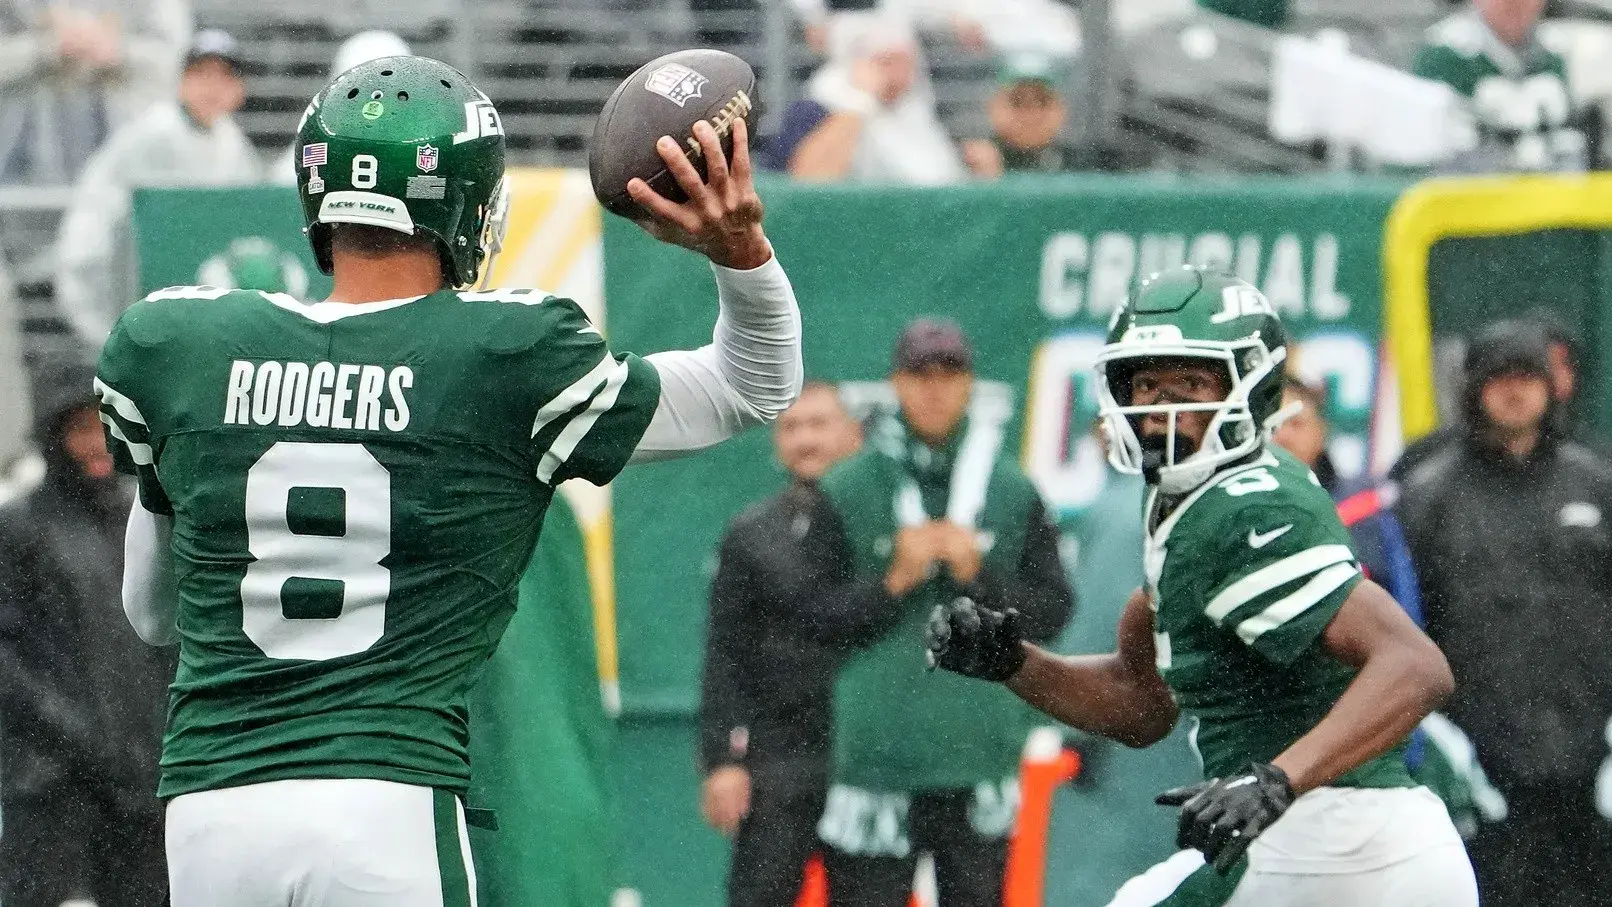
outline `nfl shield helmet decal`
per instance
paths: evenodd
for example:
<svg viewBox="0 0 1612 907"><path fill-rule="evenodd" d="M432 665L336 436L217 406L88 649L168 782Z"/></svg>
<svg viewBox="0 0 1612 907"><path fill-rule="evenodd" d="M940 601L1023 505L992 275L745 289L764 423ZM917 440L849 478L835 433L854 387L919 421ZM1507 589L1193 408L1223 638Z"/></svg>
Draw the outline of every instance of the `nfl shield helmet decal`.
<svg viewBox="0 0 1612 907"><path fill-rule="evenodd" d="M434 145L427 144L417 147L417 167L421 172L429 173L437 169L439 157L438 149Z"/></svg>
<svg viewBox="0 0 1612 907"><path fill-rule="evenodd" d="M675 63L669 63L657 69L648 76L645 86L647 90L660 95L682 107L691 99L700 97L704 86L709 81L706 77L683 65Z"/></svg>

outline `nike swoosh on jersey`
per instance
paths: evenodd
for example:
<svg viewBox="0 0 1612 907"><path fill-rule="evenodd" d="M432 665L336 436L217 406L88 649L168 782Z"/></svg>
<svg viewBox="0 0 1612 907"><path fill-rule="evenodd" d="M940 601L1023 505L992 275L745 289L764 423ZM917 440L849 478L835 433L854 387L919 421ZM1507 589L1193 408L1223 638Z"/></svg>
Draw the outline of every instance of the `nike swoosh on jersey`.
<svg viewBox="0 0 1612 907"><path fill-rule="evenodd" d="M1251 548L1260 549L1292 529L1294 524L1287 524L1264 533L1260 533L1251 529L1248 538L1248 543Z"/></svg>

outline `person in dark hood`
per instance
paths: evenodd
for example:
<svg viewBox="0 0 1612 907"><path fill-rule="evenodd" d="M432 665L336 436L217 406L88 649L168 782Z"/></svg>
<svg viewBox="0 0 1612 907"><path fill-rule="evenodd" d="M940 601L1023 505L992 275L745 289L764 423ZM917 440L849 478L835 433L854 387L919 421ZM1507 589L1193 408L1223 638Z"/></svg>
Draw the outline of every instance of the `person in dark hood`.
<svg viewBox="0 0 1612 907"><path fill-rule="evenodd" d="M1540 309L1528 314L1526 322L1543 334L1547 347L1547 365L1550 390L1554 401L1553 416L1563 434L1571 436L1575 431L1578 378L1582 363L1579 343L1570 329L1551 311ZM1417 466L1447 444L1460 439L1465 431L1463 418L1458 419L1408 444L1390 470L1388 477L1395 482L1401 481Z"/></svg>
<svg viewBox="0 0 1612 907"><path fill-rule="evenodd" d="M0 899L9 907L54 907L74 897L116 907L155 907L166 902L161 802L154 796L167 686L175 672L174 653L142 644L123 616L120 604L124 528L131 490L113 471L92 389L93 371L86 363L52 364L36 377L35 436L47 468L37 488L0 508L0 799L3 803L4 835L0 839Z"/></svg>
<svg viewBox="0 0 1612 907"><path fill-rule="evenodd" d="M1535 321L1505 321L1482 330L1467 350L1463 433L1408 472L1398 507L1421 586L1428 633L1445 651L1459 684L1445 712L1471 736L1481 764L1508 804L1505 820L1484 826L1470 845L1484 905L1601 905L1612 886L1612 829L1595 808L1596 771L1608 753L1603 731L1612 712L1612 682L1603 665L1612 637L1612 463L1566 438L1553 385L1549 334Z"/></svg>

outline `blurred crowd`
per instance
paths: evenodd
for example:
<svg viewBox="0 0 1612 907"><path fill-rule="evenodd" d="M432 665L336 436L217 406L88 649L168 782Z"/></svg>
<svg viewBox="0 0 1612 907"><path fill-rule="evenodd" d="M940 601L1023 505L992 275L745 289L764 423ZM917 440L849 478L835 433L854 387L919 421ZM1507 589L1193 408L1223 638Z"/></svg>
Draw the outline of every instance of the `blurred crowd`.
<svg viewBox="0 0 1612 907"><path fill-rule="evenodd" d="M734 840L731 904L789 904L814 853L847 891L880 903L906 890L920 853L929 854L947 905L999 904L1019 799L1016 777L1028 717L994 687L921 683L912 629L877 604L941 568L988 602L1019 608L1030 635L1067 652L1106 650L1126 594L1142 580L1137 481L1114 474L1079 522L1056 527L991 426L970 419L974 352L955 324L926 319L892 340L893 409L850 414L831 384L811 384L774 433L791 486L734 519L713 589L700 736L704 816ZM130 204L136 188L290 183L290 149L255 146L236 119L253 92L252 49L199 19L186 0L0 0L0 188L70 187L49 256L51 297L76 353L29 356L10 262L0 261L0 424L0 585L0 901L10 907L162 904L160 806L151 795L172 652L144 648L117 608L128 491L112 475L90 393L90 363L117 315L140 294ZM1469 345L1459 420L1415 448L1385 481L1341 484L1326 463L1327 389L1292 380L1293 415L1278 436L1335 496L1367 567L1443 646L1462 684L1446 714L1419 734L1413 769L1441 794L1468 834L1487 904L1596 904L1612 886L1612 687L1596 657L1611 640L1603 608L1612 592L1612 465L1574 437L1578 339L1544 319L1496 323ZM1086 171L1144 173L1162 166L1144 146L1074 129L1084 41L1082 9L1062 0L792 0L800 34L820 61L760 142L764 164L795 179L936 185ZM1417 172L1583 171L1603 163L1598 99L1579 96L1575 66L1540 25L1545 0L1470 0L1429 29L1400 86L1434 92L1439 126L1416 160L1380 156L1368 135L1351 150ZM1113 792L1141 778L1158 788L1197 772L1182 733L1143 755L1080 739L1086 772L1060 807L1110 824L1122 845L1054 856L1083 863L1093 902L1162 855L1171 838L1153 811ZM936 51L984 61L994 79L977 114L978 134L956 134L941 118L931 67ZM1281 30L1291 21L1286 0L1200 0L1203 7L1253 26ZM410 47L394 33L346 35L328 74ZM917 506L888 527L848 501L901 499L909 489L880 484L890 464L913 476ZM856 569L877 537L891 538L893 570L874 587ZM1115 18L1166 18L1188 2L1113 3ZM968 482L1012 488L999 512L969 508ZM262 260L276 250L241 249L231 283L252 287ZM758 10L753 0L688 0L691 10ZM953 469L971 444L990 452L972 478ZM948 740L952 751L908 752L913 740Z"/></svg>
<svg viewBox="0 0 1612 907"><path fill-rule="evenodd" d="M12 270L43 270L52 313L87 356L140 285L130 214L131 194L140 187L289 184L293 175L287 147L255 147L236 115L252 104L254 73L268 68L259 51L208 25L187 0L61 0L51 3L0 2L0 187L70 188L46 248L18 248L10 237L0 275L0 413L27 424L23 340ZM1066 0L792 0L793 25L819 62L793 98L774 99L758 143L762 163L800 180L938 185L1030 174L1180 170L1180 153L1164 158L1143 133L1094 127L1083 104L1094 100L1087 9ZM1356 78L1371 61L1337 49L1336 36L1283 33L1295 22L1286 0L1140 0L1111 6L1109 27L1132 35L1187 15L1269 29L1271 133L1309 146L1315 155L1420 172L1573 171L1600 166L1604 79L1594 51L1612 52L1612 25L1542 20L1546 0L1468 0L1428 29L1405 69L1386 81ZM970 60L992 83L968 95L975 108L943 117L933 63ZM410 49L396 33L368 30L346 36L325 71L331 75L367 59ZM1162 34L1211 71L1226 54L1206 25ZM723 13L757 18L764 10L755 0L687 0L692 15ZM10 470L26 450L20 437L0 440L0 470ZM0 223L10 229L37 212L11 211L0 196ZM1382 126L1347 132L1334 124L1360 121L1363 104ZM1406 124L1419 124L1427 135L1407 145ZM694 29L702 38L735 39L735 33ZM736 49L756 52L753 30Z"/></svg>

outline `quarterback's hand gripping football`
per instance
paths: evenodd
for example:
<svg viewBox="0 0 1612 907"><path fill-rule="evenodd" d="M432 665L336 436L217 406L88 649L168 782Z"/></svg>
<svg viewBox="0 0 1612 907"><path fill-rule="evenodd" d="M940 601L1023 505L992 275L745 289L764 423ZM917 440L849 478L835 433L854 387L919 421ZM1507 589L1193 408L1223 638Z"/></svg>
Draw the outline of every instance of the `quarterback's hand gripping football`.
<svg viewBox="0 0 1612 907"><path fill-rule="evenodd" d="M746 271L766 263L771 256L770 246L762 230L763 206L753 184L746 122L741 117L732 122L732 155L731 168L715 129L705 120L694 125L694 133L706 163L708 178L703 182L693 163L676 141L667 135L658 140L656 150L689 199L681 204L664 197L638 177L627 182L628 194L652 216L636 222L657 239L696 251L722 266Z"/></svg>
<svg viewBox="0 0 1612 907"><path fill-rule="evenodd" d="M1228 874L1257 836L1277 821L1293 802L1295 795L1288 777L1282 769L1266 763L1254 763L1246 773L1226 778L1218 778L1192 785L1175 788L1158 795L1155 802L1160 805L1181 807L1177 841L1177 847L1199 849L1220 874Z"/></svg>
<svg viewBox="0 0 1612 907"><path fill-rule="evenodd" d="M1014 609L998 612L982 606L967 597L960 597L950 604L935 607L926 630L926 657L930 668L938 667L970 677L999 682L1008 680L1021 668L1027 657L1018 623L1019 613Z"/></svg>

